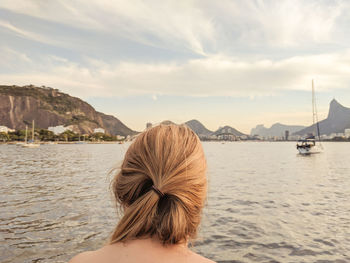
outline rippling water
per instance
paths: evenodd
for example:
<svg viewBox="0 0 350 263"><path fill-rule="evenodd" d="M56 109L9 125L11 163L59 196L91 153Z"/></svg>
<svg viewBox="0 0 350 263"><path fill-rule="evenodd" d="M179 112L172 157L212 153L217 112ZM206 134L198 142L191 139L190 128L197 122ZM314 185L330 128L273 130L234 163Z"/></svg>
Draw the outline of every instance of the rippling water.
<svg viewBox="0 0 350 263"><path fill-rule="evenodd" d="M193 249L201 254L219 262L313 262L317 263L334 262L350 262L350 143L325 143L325 153L311 156L298 156L293 143L279 143L235 142L222 144L209 142L203 143L208 163L209 193L199 238ZM109 190L109 180L108 171L115 165L120 163L128 145L106 144L102 145L43 145L37 149L29 149L8 145L0 145L0 262L65 262L78 252L95 249L103 245L116 223L117 218Z"/></svg>

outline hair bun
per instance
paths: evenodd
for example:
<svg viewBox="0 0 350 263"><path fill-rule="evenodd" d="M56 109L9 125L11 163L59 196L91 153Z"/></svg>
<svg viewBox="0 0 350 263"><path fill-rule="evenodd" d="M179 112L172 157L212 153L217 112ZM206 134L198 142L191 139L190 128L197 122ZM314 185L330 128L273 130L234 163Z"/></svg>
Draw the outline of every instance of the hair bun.
<svg viewBox="0 0 350 263"><path fill-rule="evenodd" d="M127 151L119 173L113 179L112 188L117 201L124 209L124 215L119 222L111 238L111 243L128 240L133 238L156 235L164 244L172 244L181 242L194 237L200 222L201 212L205 200L207 183L205 175L206 167L206 161L200 141L196 134L185 125L159 125L147 130L139 135L129 147Z"/></svg>

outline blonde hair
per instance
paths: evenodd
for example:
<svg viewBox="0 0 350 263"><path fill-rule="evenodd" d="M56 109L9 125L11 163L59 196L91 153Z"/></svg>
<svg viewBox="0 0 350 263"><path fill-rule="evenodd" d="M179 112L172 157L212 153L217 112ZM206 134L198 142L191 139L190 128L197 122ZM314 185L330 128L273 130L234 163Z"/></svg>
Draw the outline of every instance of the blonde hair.
<svg viewBox="0 0 350 263"><path fill-rule="evenodd" d="M165 125L161 125L151 128L140 134L130 146L126 154L120 170L112 180L112 190L117 201L124 210L124 214L115 229L111 237L110 243L114 243L134 239L148 237L156 237L164 244L175 244L185 242L191 239L195 238L206 196L207 182L205 174L206 170L206 161L200 141L196 134L189 127L182 125Z"/></svg>

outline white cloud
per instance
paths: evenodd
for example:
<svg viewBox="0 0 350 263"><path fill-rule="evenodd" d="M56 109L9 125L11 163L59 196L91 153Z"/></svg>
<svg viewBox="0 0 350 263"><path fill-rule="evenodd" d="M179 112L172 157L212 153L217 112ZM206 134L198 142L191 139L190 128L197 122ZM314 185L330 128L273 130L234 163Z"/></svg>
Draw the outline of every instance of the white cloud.
<svg viewBox="0 0 350 263"><path fill-rule="evenodd" d="M23 64L24 63L32 62L30 58L24 53L22 53L8 47L4 47L0 46L0 52L2 55L0 62L0 66L5 66L12 65L18 62Z"/></svg>
<svg viewBox="0 0 350 263"><path fill-rule="evenodd" d="M170 49L186 49L198 54L205 55L205 53L202 42L210 41L214 39L214 29L209 18L205 16L197 1L120 1L108 1L104 0L92 2L87 5L85 0L77 0L68 2L62 1L47 2L45 1L22 1L16 0L10 1L4 0L1 4L2 7L12 11L58 23L65 24L74 27L103 32L113 35L117 35L148 45Z"/></svg>
<svg viewBox="0 0 350 263"><path fill-rule="evenodd" d="M253 98L257 96L273 95L285 90L308 90L311 79L315 78L318 90L328 90L336 88L348 88L350 81L350 53L343 48L336 52L322 51L307 54L303 49L307 46L334 43L341 46L338 37L348 29L338 21L346 15L350 5L345 0L336 2L295 0L277 1L160 1L93 1L88 4L84 0L64 1L35 1L3 0L0 6L10 11L53 22L52 29L49 33L43 29L29 28L18 20L8 21L0 20L0 27L24 38L49 44L64 49L76 45L76 55L84 60L80 61L54 53L33 57L27 52L19 51L6 47L2 53L10 67L4 62L0 66L7 69L0 76L1 83L22 84L30 83L56 87L75 95L84 97L91 96L165 95L211 96L247 96ZM89 45L93 43L97 45L95 50L102 50L103 34L118 36L163 49L174 49L182 52L191 51L195 54L201 54L200 58L177 61L164 58L162 62L142 61L136 56L129 55L121 60L110 57L108 61L89 56ZM267 49L282 48L293 47L293 51L277 58L265 54ZM101 43L82 34L87 39L80 39L79 29L96 31L100 33ZM61 24L77 29L77 35L62 33L62 28L55 33L55 24ZM246 47L247 57L235 50L237 46Z"/></svg>
<svg viewBox="0 0 350 263"><path fill-rule="evenodd" d="M93 1L75 0L69 1L3 0L0 6L8 10L76 28L91 30L125 38L144 44L165 49L172 49L180 51L191 51L196 54L204 55L221 53L234 54L236 46L253 47L269 47L273 48L302 47L306 45L335 43L339 39L343 39L346 34L348 25L340 27L339 20L346 18L350 10L350 4L346 1L323 1L301 0L269 1L232 1L228 0L216 1L199 1L195 0L173 1L140 1L107 0ZM60 46L64 43L56 43Z"/></svg>
<svg viewBox="0 0 350 263"><path fill-rule="evenodd" d="M238 42L243 43L249 46L259 46L266 45L274 47L304 46L305 44L326 43L334 42L334 27L336 26L337 20L341 15L346 15L349 10L349 5L344 1L333 1L328 3L324 1L286 0L282 1L226 1L215 8L214 4L214 10L222 15L225 18L221 20L224 32L230 30L237 33Z"/></svg>
<svg viewBox="0 0 350 263"><path fill-rule="evenodd" d="M57 42L56 42L51 39L40 34L38 34L34 32L27 31L15 26L12 24L6 21L2 20L0 20L0 27L4 28L8 30L16 35L21 37L24 38L29 39L33 41L56 45L59 43Z"/></svg>
<svg viewBox="0 0 350 263"><path fill-rule="evenodd" d="M113 64L108 64L89 59L81 65L56 56L44 58L46 68L43 72L43 67L37 68L35 62L31 60L24 53L26 67L30 69L30 73L0 74L0 82L12 84L31 84L52 86L81 97L98 96L115 96L148 95L155 99L154 94L161 95L214 96L263 96L277 94L282 91L297 90L310 90L311 79L315 79L318 91L327 91L336 88L348 88L350 81L350 52L345 52L341 54L331 54L299 56L273 61L265 59L252 61L246 61L231 57L215 56L198 59L193 59L183 63L163 63L157 64L130 62L124 62ZM8 56L13 53L9 52Z"/></svg>

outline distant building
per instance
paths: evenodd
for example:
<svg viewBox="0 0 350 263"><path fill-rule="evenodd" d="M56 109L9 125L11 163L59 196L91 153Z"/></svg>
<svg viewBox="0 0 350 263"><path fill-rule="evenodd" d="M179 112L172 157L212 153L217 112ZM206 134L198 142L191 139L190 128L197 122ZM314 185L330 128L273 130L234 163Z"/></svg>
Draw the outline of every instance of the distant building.
<svg viewBox="0 0 350 263"><path fill-rule="evenodd" d="M345 137L350 138L350 129L345 129L344 132Z"/></svg>
<svg viewBox="0 0 350 263"><path fill-rule="evenodd" d="M231 141L235 141L239 139L238 137L237 137L233 134L220 134L216 137L220 140Z"/></svg>
<svg viewBox="0 0 350 263"><path fill-rule="evenodd" d="M105 133L105 129L101 128L96 128L92 131L95 133Z"/></svg>
<svg viewBox="0 0 350 263"><path fill-rule="evenodd" d="M289 137L289 130L286 130L285 133L285 140L287 141Z"/></svg>
<svg viewBox="0 0 350 263"><path fill-rule="evenodd" d="M345 137L345 134L343 133L331 133L329 137L331 138L329 139L333 139L337 137Z"/></svg>
<svg viewBox="0 0 350 263"><path fill-rule="evenodd" d="M16 130L12 129L11 129L5 126L0 126L0 132L8 133L9 132L13 132Z"/></svg>
<svg viewBox="0 0 350 263"><path fill-rule="evenodd" d="M48 130L52 132L56 135L58 135L66 131L67 130L71 130L71 128L67 127L62 126L64 125L60 125L58 126L54 126L48 127Z"/></svg>
<svg viewBox="0 0 350 263"><path fill-rule="evenodd" d="M116 136L117 140L124 140L125 138L125 136L117 135Z"/></svg>
<svg viewBox="0 0 350 263"><path fill-rule="evenodd" d="M146 125L146 129L148 129L152 127L152 123L147 123Z"/></svg>

